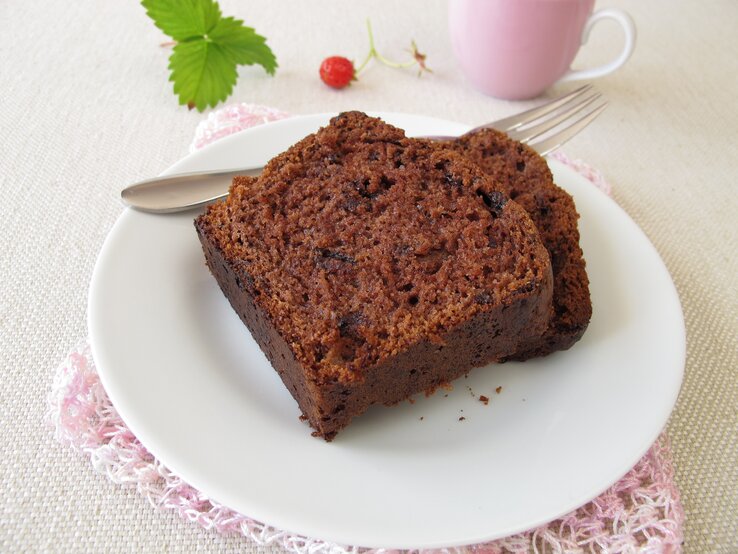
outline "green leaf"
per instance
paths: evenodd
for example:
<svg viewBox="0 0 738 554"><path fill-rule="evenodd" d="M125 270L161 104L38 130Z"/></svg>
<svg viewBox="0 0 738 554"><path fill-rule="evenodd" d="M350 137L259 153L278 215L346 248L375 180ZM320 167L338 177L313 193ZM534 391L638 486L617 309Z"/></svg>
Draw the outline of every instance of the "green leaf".
<svg viewBox="0 0 738 554"><path fill-rule="evenodd" d="M218 4L212 0L142 0L142 4L157 27L176 41L184 41L197 37L201 37L209 33L221 19L221 12Z"/></svg>
<svg viewBox="0 0 738 554"><path fill-rule="evenodd" d="M242 21L229 17L221 19L209 33L209 37L223 48L223 49L234 62L241 65L250 65L257 64L262 66L268 74L273 75L277 67L277 61L272 51L266 44L266 39L256 33L254 29L243 25Z"/></svg>
<svg viewBox="0 0 738 554"><path fill-rule="evenodd" d="M230 95L237 78L236 65L260 65L272 76L277 66L276 58L267 44L265 38L257 34L254 29L244 25L243 21L230 17L223 18L218 3L213 0L142 0L142 4L157 27L173 38L177 43L170 58L170 79L174 84L174 91L179 97L179 102L202 111L209 106L215 106Z"/></svg>
<svg viewBox="0 0 738 554"><path fill-rule="evenodd" d="M214 106L221 101L225 100L231 93L237 77L236 65L220 46L216 43L202 39L198 39L177 44L170 59L169 67L171 71L170 81L174 81L174 91L179 97L179 102L202 111L209 106Z"/></svg>

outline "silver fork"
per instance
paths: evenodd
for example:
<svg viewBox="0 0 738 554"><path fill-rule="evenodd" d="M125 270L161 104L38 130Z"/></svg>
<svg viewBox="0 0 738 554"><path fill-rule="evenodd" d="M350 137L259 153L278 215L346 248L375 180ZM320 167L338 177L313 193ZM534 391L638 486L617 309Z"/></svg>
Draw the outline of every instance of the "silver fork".
<svg viewBox="0 0 738 554"><path fill-rule="evenodd" d="M593 90L591 85L585 85L569 93L540 106L472 129L467 133L473 133L481 129L490 128L505 132L512 138L528 145L544 156L559 147L577 134L596 118L606 107L606 101L595 102L602 96ZM171 213L187 210L204 205L226 196L232 178L237 175L258 176L264 168L260 166L227 170L187 173L152 178L131 185L121 191L121 199L126 204L143 211L155 213ZM441 141L453 140L458 137L434 136L429 138Z"/></svg>

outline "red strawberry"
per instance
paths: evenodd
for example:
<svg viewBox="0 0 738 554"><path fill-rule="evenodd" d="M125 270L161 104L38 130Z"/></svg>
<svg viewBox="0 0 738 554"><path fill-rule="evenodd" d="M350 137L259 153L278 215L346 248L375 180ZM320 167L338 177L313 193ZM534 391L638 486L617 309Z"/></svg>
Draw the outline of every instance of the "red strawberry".
<svg viewBox="0 0 738 554"><path fill-rule="evenodd" d="M352 61L344 57L338 56L327 57L321 64L320 69L320 77L324 83L333 88L340 89L349 85L352 80L355 80L355 69Z"/></svg>

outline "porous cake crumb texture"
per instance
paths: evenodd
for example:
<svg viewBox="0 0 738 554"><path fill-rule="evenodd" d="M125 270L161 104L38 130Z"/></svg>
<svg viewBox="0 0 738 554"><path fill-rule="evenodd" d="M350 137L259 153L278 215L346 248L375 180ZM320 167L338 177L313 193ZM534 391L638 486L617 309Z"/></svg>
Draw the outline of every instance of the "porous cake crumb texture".
<svg viewBox="0 0 738 554"><path fill-rule="evenodd" d="M521 343L540 335L546 329L551 312L551 268L548 254L525 210L500 192L500 187L462 154L445 145L405 138L403 131L354 111L335 118L328 127L306 138L270 162L260 178L235 178L228 200L213 205L196 223L209 265L225 293L288 386L318 434L328 438L373 402L392 403L450 380L474 367L515 353Z"/></svg>

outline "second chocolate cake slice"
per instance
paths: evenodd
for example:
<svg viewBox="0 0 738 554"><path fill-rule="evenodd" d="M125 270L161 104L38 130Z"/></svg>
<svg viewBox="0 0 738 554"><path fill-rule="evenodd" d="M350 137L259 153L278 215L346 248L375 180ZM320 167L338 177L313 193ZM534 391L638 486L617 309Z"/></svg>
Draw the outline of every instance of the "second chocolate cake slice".
<svg viewBox="0 0 738 554"><path fill-rule="evenodd" d="M405 138L403 131L356 111L335 117L330 124L272 160L258 179L236 178L228 198L210 207L195 223L209 267L226 296L285 383L317 435L328 440L372 404L392 404L451 381L473 368L511 355L547 328L551 314L552 272L548 254L531 219L522 208L495 189L499 188L472 162L446 146Z"/></svg>
<svg viewBox="0 0 738 554"><path fill-rule="evenodd" d="M545 333L521 343L520 349L508 359L523 360L569 348L582 337L590 321L592 310L586 266L579 240L578 221L579 217L572 196L555 184L546 160L531 148L512 139L502 132L490 129L462 136L450 145L477 164L496 184L498 189L525 209L535 224L551 258L554 281L553 303L554 311L548 328Z"/></svg>

